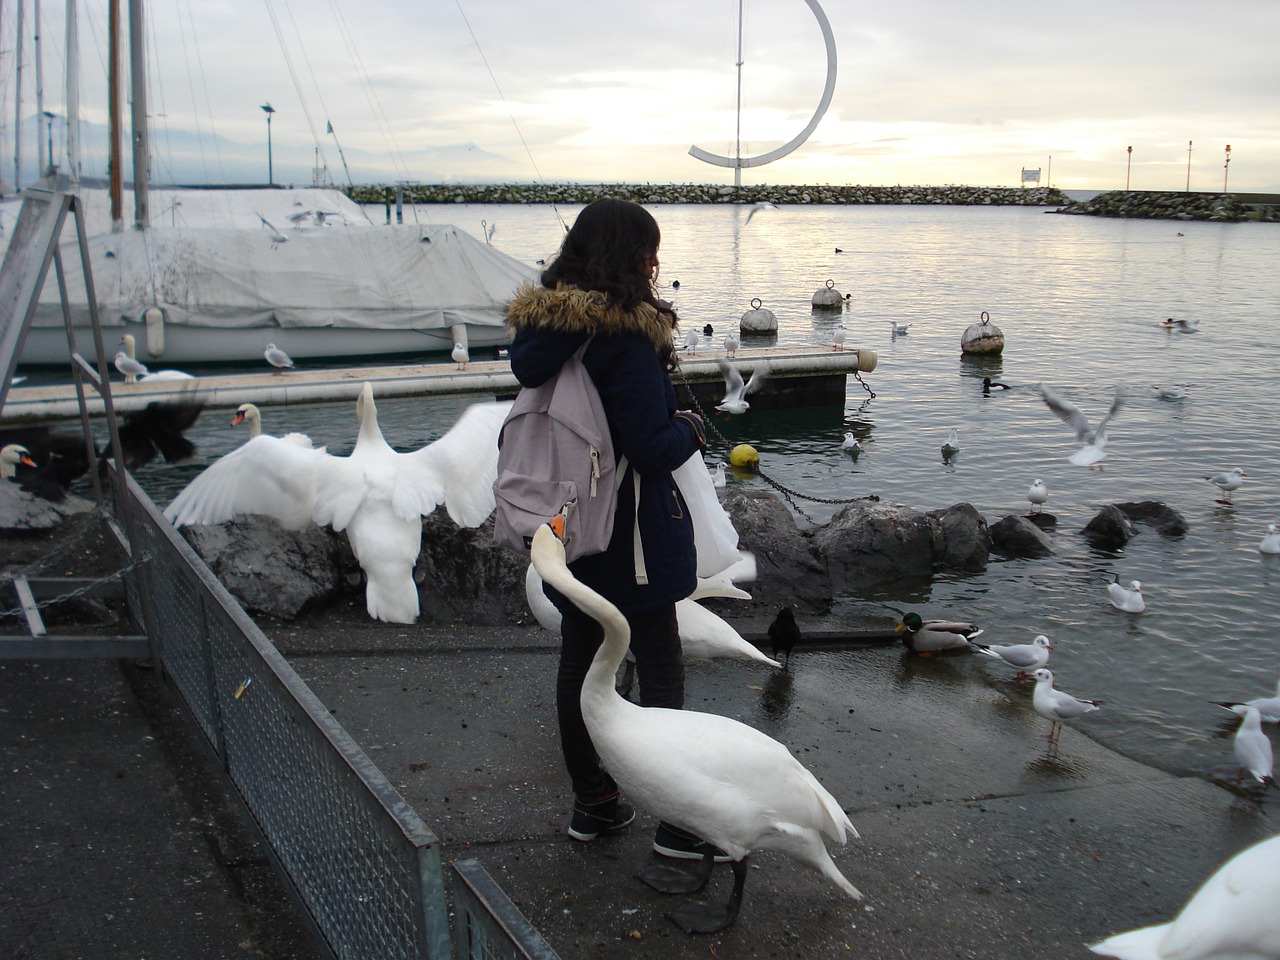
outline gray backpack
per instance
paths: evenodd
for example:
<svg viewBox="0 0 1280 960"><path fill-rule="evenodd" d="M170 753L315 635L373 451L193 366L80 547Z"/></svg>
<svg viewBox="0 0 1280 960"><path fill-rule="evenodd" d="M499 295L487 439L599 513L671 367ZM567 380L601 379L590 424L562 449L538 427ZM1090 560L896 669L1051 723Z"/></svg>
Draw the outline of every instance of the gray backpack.
<svg viewBox="0 0 1280 960"><path fill-rule="evenodd" d="M494 485L496 504L494 542L528 556L534 531L558 514L565 514L565 547L568 562L606 550L612 537L619 485L627 467L625 457L616 463L610 432L599 393L581 359L590 340L566 361L558 373L541 386L520 391L499 433L498 475Z"/></svg>

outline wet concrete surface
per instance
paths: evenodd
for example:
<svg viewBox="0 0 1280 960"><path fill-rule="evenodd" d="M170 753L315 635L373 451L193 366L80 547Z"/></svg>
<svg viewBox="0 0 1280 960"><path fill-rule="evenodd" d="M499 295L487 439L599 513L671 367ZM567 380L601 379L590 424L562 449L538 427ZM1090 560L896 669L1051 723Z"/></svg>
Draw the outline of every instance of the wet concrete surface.
<svg viewBox="0 0 1280 960"><path fill-rule="evenodd" d="M643 813L624 834L579 844L566 835L571 798L559 755L553 697L556 650L552 636L538 628L404 627L351 623L339 630L305 623L264 628L317 695L441 838L446 860L477 857L560 955L567 958L928 957L1019 958L1092 956L1085 946L1115 932L1170 918L1207 875L1235 852L1276 830L1252 801L1204 781L1154 770L1093 743L1082 720L1052 749L1043 738L1048 724L1031 710L1031 687L1015 683L1010 672L971 654L919 659L887 643L798 647L788 674L739 661L689 662L686 708L722 713L754 726L784 742L845 807L862 837L831 848L838 866L867 897L854 903L815 873L773 852L752 856L743 911L733 928L713 936L687 937L665 916L674 900L650 890L633 876L649 861L654 821ZM712 880L716 896L727 896L732 874L720 866ZM765 625L741 622L743 635L760 635Z"/></svg>

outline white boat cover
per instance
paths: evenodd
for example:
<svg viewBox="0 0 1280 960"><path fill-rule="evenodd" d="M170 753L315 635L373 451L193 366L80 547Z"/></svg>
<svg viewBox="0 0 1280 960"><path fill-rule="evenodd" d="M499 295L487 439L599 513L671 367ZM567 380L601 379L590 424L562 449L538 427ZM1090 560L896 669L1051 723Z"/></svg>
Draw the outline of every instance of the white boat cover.
<svg viewBox="0 0 1280 960"><path fill-rule="evenodd" d="M164 313L164 325L219 328L343 328L409 331L448 329L456 324L502 328L505 305L519 284L535 279L537 271L451 225L391 225L371 222L364 209L334 189L151 190L151 225L145 232L128 226L115 234L110 230L108 199L103 189L82 190L94 285L104 328L143 322L145 312L156 306ZM88 315L73 222L63 230L63 259L75 322L87 322ZM63 326L56 285L51 270L33 326ZM16 221L17 203L8 201L2 222L8 228ZM126 192L124 209L132 212L132 194Z"/></svg>

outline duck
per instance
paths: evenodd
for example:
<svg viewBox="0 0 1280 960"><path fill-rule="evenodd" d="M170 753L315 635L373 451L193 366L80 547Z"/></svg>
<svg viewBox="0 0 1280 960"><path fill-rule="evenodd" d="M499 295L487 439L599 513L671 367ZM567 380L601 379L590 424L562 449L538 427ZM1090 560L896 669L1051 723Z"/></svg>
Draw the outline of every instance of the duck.
<svg viewBox="0 0 1280 960"><path fill-rule="evenodd" d="M142 372L136 374L137 381L192 380L196 379L193 375L176 369L168 369L153 371L148 371L142 363L137 364L143 368ZM124 333L119 342L129 360L136 362L136 340L132 334ZM124 372L117 361L116 366L120 372Z"/></svg>
<svg viewBox="0 0 1280 960"><path fill-rule="evenodd" d="M729 927L739 915L748 868L747 859L754 850L774 850L790 856L820 873L856 902L864 896L837 868L822 837L841 843L859 835L838 802L784 745L749 726L726 717L689 710L639 707L618 695L612 682L631 638L626 618L611 602L576 579L567 566L561 536L563 520L558 517L534 532L530 556L541 577L602 626L604 638L582 686L581 705L583 718L602 763L626 793L653 816L699 836L731 858L735 883L727 903L684 903L669 915L687 933L713 933ZM640 876L654 888L674 892L689 887L672 884L661 873L650 870ZM710 846L702 862L702 886L710 878L715 858Z"/></svg>
<svg viewBox="0 0 1280 960"><path fill-rule="evenodd" d="M1197 319L1182 319L1168 318L1159 325L1179 333L1193 333L1198 331L1200 321Z"/></svg>
<svg viewBox="0 0 1280 960"><path fill-rule="evenodd" d="M1030 514L1038 513L1043 511L1043 504L1047 501L1049 494L1047 487L1043 479L1037 478L1033 482L1029 488L1027 494L1027 499L1031 502Z"/></svg>
<svg viewBox="0 0 1280 960"><path fill-rule="evenodd" d="M944 459L948 459L956 455L960 449L958 439L958 429L952 428L949 433L947 439L942 446L941 451Z"/></svg>
<svg viewBox="0 0 1280 960"><path fill-rule="evenodd" d="M1275 523L1268 524L1267 533L1259 543L1257 548L1260 553L1271 555L1280 554L1280 530Z"/></svg>
<svg viewBox="0 0 1280 960"><path fill-rule="evenodd" d="M979 653L1016 668L1016 679L1023 681L1029 680L1034 670L1047 664L1053 646L1047 636L1042 634L1036 636L1030 644L1002 645L993 646L971 641L971 645Z"/></svg>
<svg viewBox="0 0 1280 960"><path fill-rule="evenodd" d="M1172 921L1119 933L1089 947L1093 953L1125 960L1192 960L1260 960L1280 956L1280 913L1275 909L1280 900L1280 834L1259 842L1234 855L1204 882Z"/></svg>
<svg viewBox="0 0 1280 960"><path fill-rule="evenodd" d="M1236 467L1231 470L1204 477L1208 481L1220 489L1222 496L1217 502L1225 504L1231 503L1231 493L1242 486L1243 481L1248 475L1242 468Z"/></svg>
<svg viewBox="0 0 1280 960"><path fill-rule="evenodd" d="M894 632L902 632L904 645L912 652L925 657L941 651L971 649L970 641L985 633L973 623L936 620L924 620L917 614L913 612L904 615Z"/></svg>
<svg viewBox="0 0 1280 960"><path fill-rule="evenodd" d="M1241 768L1240 778L1246 773L1259 783L1265 785L1274 780L1273 749L1269 738L1261 728L1261 714L1257 707L1239 703L1231 711L1242 719L1233 741L1234 752Z"/></svg>
<svg viewBox="0 0 1280 960"><path fill-rule="evenodd" d="M1210 701L1217 705L1222 706L1230 710L1238 706L1250 706L1259 710L1261 721L1280 723L1280 681L1277 681L1275 697L1262 697L1243 702L1235 701Z"/></svg>
<svg viewBox="0 0 1280 960"><path fill-rule="evenodd" d="M1113 606L1120 610L1130 613L1143 613L1146 608L1140 581L1132 580L1128 589L1120 585L1118 576L1114 575L1113 581L1107 585L1109 598Z"/></svg>
<svg viewBox="0 0 1280 960"><path fill-rule="evenodd" d="M714 408L718 411L737 415L745 413L750 405L746 398L752 393L760 389L768 375L768 366L762 363L756 367L749 380L744 384L742 374L725 359L719 358L717 364L724 378L726 391L724 399Z"/></svg>
<svg viewBox="0 0 1280 960"><path fill-rule="evenodd" d="M264 351L264 359L274 368L273 373L277 375L281 375L285 368L291 368L295 366L294 362L285 351L277 347L275 343L269 343Z"/></svg>
<svg viewBox="0 0 1280 960"><path fill-rule="evenodd" d="M1050 388L1042 385L1040 389L1040 397L1055 415L1074 430L1077 439L1082 445L1078 451L1068 458L1068 462L1078 466L1086 466L1093 470L1106 456L1107 435L1106 426L1122 407L1126 394L1122 386L1115 389L1111 405L1096 427L1091 425L1087 416L1074 404L1061 397Z"/></svg>
<svg viewBox="0 0 1280 960"><path fill-rule="evenodd" d="M983 378L982 392L985 394L990 394L992 390L1009 390L1010 386L1002 382L993 381L988 375Z"/></svg>
<svg viewBox="0 0 1280 960"><path fill-rule="evenodd" d="M409 453L396 452L385 440L379 428L372 384L363 384L356 404L359 432L352 454L340 458L301 441L302 434L279 439L263 433L227 454L194 479L165 509L165 517L176 526L224 522L243 512L270 515L292 530L314 523L345 532L366 578L366 607L371 618L392 623L413 623L421 612L413 571L421 549L422 519L443 502L451 519L461 527L478 527L494 509L492 485L496 477L497 435L512 403L473 403L443 437Z"/></svg>
<svg viewBox="0 0 1280 960"><path fill-rule="evenodd" d="M1051 721L1051 727L1047 738L1052 742L1056 742L1060 737L1063 721L1074 719L1099 709L1102 702L1090 700L1080 699L1055 688L1053 674L1048 668L1040 667L1032 673L1036 683L1033 698L1033 707L1039 715Z"/></svg>

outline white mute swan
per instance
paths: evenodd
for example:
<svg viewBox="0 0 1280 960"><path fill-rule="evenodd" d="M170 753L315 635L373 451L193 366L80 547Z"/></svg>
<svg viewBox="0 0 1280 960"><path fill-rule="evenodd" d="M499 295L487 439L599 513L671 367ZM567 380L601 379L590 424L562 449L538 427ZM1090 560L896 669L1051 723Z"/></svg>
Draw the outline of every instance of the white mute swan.
<svg viewBox="0 0 1280 960"><path fill-rule="evenodd" d="M369 616L386 622L413 623L419 614L419 597L412 573L421 548L422 519L443 502L453 522L465 527L479 526L494 508L492 484L496 476L497 436L511 403L480 403L470 406L443 437L411 453L398 453L387 444L378 425L371 383L364 383L356 406L361 428L353 452L347 457L332 456L297 434L282 439L261 434L220 459L189 484L164 511L174 525L224 522L241 513L269 514L295 530L314 522L345 533L367 578L366 599Z"/></svg>
<svg viewBox="0 0 1280 960"><path fill-rule="evenodd" d="M732 924L740 907L747 869L745 859L755 849L779 850L816 869L856 900L863 897L834 864L822 838L824 834L842 843L858 833L835 799L782 743L727 717L691 711L637 706L617 695L612 682L631 638L627 620L611 602L579 582L567 568L563 545L554 526L558 520L535 531L530 557L542 578L603 625L604 640L585 679L581 695L582 714L602 764L636 802L653 815L700 836L732 857L735 882L729 901L723 905L685 903L670 916L688 932L715 932ZM710 850L702 863L707 877L714 862Z"/></svg>
<svg viewBox="0 0 1280 960"><path fill-rule="evenodd" d="M1122 932L1088 948L1095 953L1125 960L1171 960L1175 958L1196 958L1200 960L1236 960L1280 957L1280 912L1275 908L1280 901L1280 836L1272 836L1238 853L1208 878L1171 922Z"/></svg>

